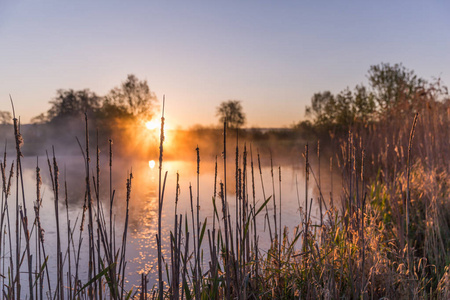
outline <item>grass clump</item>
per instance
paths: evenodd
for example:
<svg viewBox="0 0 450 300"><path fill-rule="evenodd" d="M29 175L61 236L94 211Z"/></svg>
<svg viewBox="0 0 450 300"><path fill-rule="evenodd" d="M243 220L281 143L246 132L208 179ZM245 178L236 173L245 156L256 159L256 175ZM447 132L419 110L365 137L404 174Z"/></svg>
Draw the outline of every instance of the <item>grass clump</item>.
<svg viewBox="0 0 450 300"><path fill-rule="evenodd" d="M231 136L225 123L223 129L222 155L215 158L214 188L212 217L202 219L200 215L200 180L202 147L196 147L196 195L190 187L190 213L183 214L178 211L179 193L179 175L174 199L164 199L167 174L163 172L164 114L160 134L158 209L157 217L158 281L154 287L148 287L148 274L143 274L135 289L127 289L126 276L129 210L132 205L132 172L127 175L123 220L114 219L113 204L117 201L112 182L113 165L111 140L109 140L109 187L105 189L100 183L99 146L96 152L95 172L91 170L91 151L87 117L84 146L78 141L84 161L84 178L82 213L75 221L69 212L66 181L63 192L55 150L47 161L52 185L57 238L56 245L45 244L42 209L41 170L38 163L36 170L36 198L34 202L35 220L26 212L26 202L22 177L20 125L15 120L16 160L8 167L5 153L1 166L2 176L0 281L4 298L57 299L221 299L334 299L413 298L446 299L450 292L449 256L450 250L450 174L449 103L436 105L416 106L416 114L408 114L407 119L375 122L362 126L353 126L347 133L336 136L330 142L317 144L317 148L308 143L298 158L304 168L305 195L294 199L284 199L281 168L274 167L274 161L270 155L270 182L263 182L260 151L254 151L252 145L239 140L239 132ZM326 195L320 161L330 161L330 173L339 173L341 177L341 193ZM295 200L299 203L298 225L290 229L284 226L281 213L286 202ZM163 245L163 204L175 200L172 228L167 245ZM61 204L66 208L66 227L62 226ZM99 190L109 190L107 202L101 199ZM15 207L10 196L11 186L16 189ZM56 246L56 257L49 257L49 248ZM267 249L260 246L263 237L269 240ZM82 250L87 248L87 263L83 263ZM57 273L51 273L49 266L57 266ZM314 216L313 207L319 207L319 214ZM264 220L264 227L257 225L257 220ZM262 198L258 199L256 190L261 190ZM166 246L171 250L164 254L162 249ZM311 187L317 192L310 195Z"/></svg>

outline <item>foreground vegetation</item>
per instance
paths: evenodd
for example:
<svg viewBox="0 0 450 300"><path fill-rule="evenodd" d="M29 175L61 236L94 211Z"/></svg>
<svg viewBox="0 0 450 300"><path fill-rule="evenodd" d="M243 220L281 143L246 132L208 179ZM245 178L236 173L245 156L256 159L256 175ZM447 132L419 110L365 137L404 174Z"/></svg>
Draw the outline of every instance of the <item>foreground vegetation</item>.
<svg viewBox="0 0 450 300"><path fill-rule="evenodd" d="M177 212L178 190L175 199L165 199L166 175L164 171L164 115L162 121L159 144L158 232L156 236L158 251L158 284L149 287L146 273L133 290L127 290L125 271L129 203L132 196L132 174L128 176L123 224L116 229L112 210L115 194L114 187L100 187L98 149L94 175L91 170L88 119L85 123L86 133L85 142L78 142L85 161L85 195L82 220L73 223L67 210L67 229L60 226L60 206L67 206L66 191L60 191L59 169L56 157L47 161L52 180L56 217L57 245L46 245L40 223L41 213L40 167L36 167L36 198L33 216L28 212L22 190L21 148L22 138L15 118L16 163L8 167L5 156L1 164L3 185L1 212L1 278L3 297L9 299L30 298L85 299L103 298L234 299L337 299L377 299L381 298L418 299L448 299L450 295L450 101L437 98L436 89L431 87L403 96L379 110L370 110L369 118L354 118L329 136L329 127L340 119L329 118L315 124L313 137L321 142L306 143L298 158L303 160L305 195L299 196L299 224L294 228L283 228L280 214L285 200L275 192L274 186L281 183L281 171L272 168L272 182L264 182L261 175L260 156L253 146L230 136L229 128L223 125L221 153L216 160L214 194L201 197L212 197L214 210L212 220L201 220L198 189L202 148L197 148L197 194L190 193L191 212L188 216ZM173 227L170 233L169 255L163 256L161 221L164 204L175 200ZM325 194L321 185L320 165L329 164L331 171L342 175L342 193ZM270 249L263 249L258 245L265 229L270 239ZM81 247L88 247L89 261L87 265L79 264ZM109 189L109 198L104 202L99 196L99 189ZM57 257L48 257L48 246L57 248ZM312 218L312 206L321 208L317 219ZM260 218L265 220L266 228L258 228L255 221ZM123 229L121 242L114 241L119 227ZM15 200L8 198L13 185L17 191ZM255 189L263 191L263 199L256 199ZM54 277L48 269L55 264L58 271ZM112 145L110 141L108 150L112 169ZM87 269L87 280L80 280L80 274ZM309 186L317 189L315 195L308 194ZM67 235L68 245L62 242L61 235ZM217 159L223 160L223 169L219 169ZM313 159L318 162L317 167L310 164ZM234 196L227 193L234 186ZM296 129L305 130L306 123Z"/></svg>

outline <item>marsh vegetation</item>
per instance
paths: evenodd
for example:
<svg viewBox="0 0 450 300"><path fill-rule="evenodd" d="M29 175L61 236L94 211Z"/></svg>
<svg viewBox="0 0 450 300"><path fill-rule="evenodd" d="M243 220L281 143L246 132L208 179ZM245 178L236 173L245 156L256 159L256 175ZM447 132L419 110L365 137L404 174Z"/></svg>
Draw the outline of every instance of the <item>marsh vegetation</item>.
<svg viewBox="0 0 450 300"><path fill-rule="evenodd" d="M72 139L72 146L58 150L62 145L48 148L47 154L40 152L48 140L36 134L37 126L30 135L32 149L27 149L27 134L22 134L17 117L9 128L14 147L5 146L5 152L15 150L14 158L5 153L1 163L2 178L0 279L4 298L111 299L218 299L320 299L378 299L383 297L406 299L446 299L450 297L450 184L450 104L446 89L439 81L426 82L400 66L381 65L371 68L371 85L344 91L337 96L324 92L314 96L309 111L313 119L280 131L266 131L232 128L224 122L220 128L198 128L187 131L165 131L166 118L162 115L157 133L149 134L142 122L115 123L121 126L95 129L87 115L73 134L84 138ZM139 247L132 255L145 256L139 262L146 266L137 267L129 251L137 234L154 249L146 257ZM79 156L77 162L70 164L59 151ZM36 155L40 156L30 177L30 168L24 168ZM146 168L131 168L144 159ZM176 159L189 161L185 164L173 164ZM145 221L153 224L140 232ZM294 166L286 179L288 166ZM43 183L51 190L44 193Z"/></svg>

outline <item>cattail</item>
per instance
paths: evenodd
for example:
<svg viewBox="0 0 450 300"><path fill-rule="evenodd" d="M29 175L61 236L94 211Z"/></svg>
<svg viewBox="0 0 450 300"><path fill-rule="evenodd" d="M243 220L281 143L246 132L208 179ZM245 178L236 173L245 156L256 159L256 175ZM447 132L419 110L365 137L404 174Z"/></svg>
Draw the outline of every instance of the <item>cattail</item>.
<svg viewBox="0 0 450 300"><path fill-rule="evenodd" d="M159 159L159 178L158 201L158 235L159 243L157 243L158 253L158 276L159 282L158 287L159 295L159 299L163 299L163 289L164 287L162 275L162 266L161 243L161 225L162 203L163 199L162 184L162 174L163 152L163 145L165 137L164 136L164 123L165 119L164 116L165 96L163 96L163 104L161 120L160 141L159 150L160 148Z"/></svg>
<svg viewBox="0 0 450 300"><path fill-rule="evenodd" d="M11 167L9 174L8 182L6 190L6 195L10 195L11 193L12 177L13 179L14 173L14 162L12 162Z"/></svg>
<svg viewBox="0 0 450 300"><path fill-rule="evenodd" d="M7 184L5 171L5 167L3 162L1 163L0 164L2 179L2 185L3 193L6 194L6 184Z"/></svg>
<svg viewBox="0 0 450 300"><path fill-rule="evenodd" d="M418 113L416 113L413 122L410 134L409 141L408 149L407 168L407 177L406 200L406 225L407 249L408 269L412 272L412 268L410 254L409 231L409 222L410 200L411 202L410 195L410 181L411 163L412 143L414 136L416 126L418 117Z"/></svg>

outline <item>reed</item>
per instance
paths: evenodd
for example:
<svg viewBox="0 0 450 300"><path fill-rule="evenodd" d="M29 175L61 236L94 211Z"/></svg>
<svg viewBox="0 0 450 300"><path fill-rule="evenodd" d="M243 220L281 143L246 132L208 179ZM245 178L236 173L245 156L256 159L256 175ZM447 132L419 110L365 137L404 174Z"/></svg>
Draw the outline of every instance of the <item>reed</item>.
<svg viewBox="0 0 450 300"><path fill-rule="evenodd" d="M159 299L163 299L163 287L164 289L162 274L162 267L161 232L161 218L163 202L162 181L162 173L163 153L164 131L164 97L163 100L163 107L161 119L160 145L159 147L160 151L159 160L159 178L158 201L158 233L156 239L157 239L158 255L158 277L159 283L158 287L159 293Z"/></svg>
<svg viewBox="0 0 450 300"><path fill-rule="evenodd" d="M449 264L450 258L450 207L449 130L450 118L448 106L425 106L414 115L408 115L407 121L412 127L402 125L406 121L381 122L363 127L354 126L344 135L335 137L330 144L317 143L317 155L311 155L310 143L305 143L303 151L298 150L297 157L304 173L304 195L296 197L299 204L298 226L286 229L283 217L287 201L283 181L285 177L271 152L268 158L272 191L266 195L263 177L262 155L253 156L253 144L247 146L240 133L236 133L236 145L224 122L222 162L215 158L212 222L208 222L199 208L208 195L201 195L201 147L193 148L191 154L196 157L196 183L189 188L190 214L179 212L180 190L178 173L174 200L165 198L167 174L163 169L164 111L161 118L158 190L157 227L157 284L149 289L149 274L144 272L132 290L126 283L129 235L130 211L135 203L132 192L133 172L127 173L122 219L116 229L112 142L109 138L109 190L101 185L100 143L97 139L95 172L90 170L90 133L86 116L84 145L78 140L84 163L84 196L81 213L76 219L71 216L69 186L64 178L64 194L60 188L59 168L55 147L47 160L52 191L52 212L55 218L56 256L50 257L44 235L42 208L47 209L41 190L41 169L36 161L36 198L34 204L34 221L27 213L23 179L20 124L16 118L13 125L16 146L15 161L7 164L6 153L0 163L2 186L0 228L2 296L7 299L109 299L291 299L418 298L445 299L450 293ZM321 162L326 159L330 175L338 173L342 176L341 196L332 187L328 196L324 184L327 171L321 172ZM163 228L164 201L175 202L167 246ZM235 146L235 152L233 181L226 176L230 168L227 153ZM269 246L264 250L260 245L263 238L269 238ZM82 259L83 248L88 252L87 263ZM107 194L105 203L101 200L100 191ZM15 187L15 200L10 194L11 186ZM229 193L234 193L235 199L229 203ZM65 222L60 212L63 207L66 213ZM265 228L257 228L260 222L264 222ZM170 250L163 257L165 246ZM260 180L254 177L259 170ZM56 274L49 271L56 267ZM122 239L116 243L116 235Z"/></svg>

